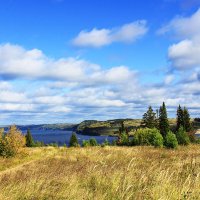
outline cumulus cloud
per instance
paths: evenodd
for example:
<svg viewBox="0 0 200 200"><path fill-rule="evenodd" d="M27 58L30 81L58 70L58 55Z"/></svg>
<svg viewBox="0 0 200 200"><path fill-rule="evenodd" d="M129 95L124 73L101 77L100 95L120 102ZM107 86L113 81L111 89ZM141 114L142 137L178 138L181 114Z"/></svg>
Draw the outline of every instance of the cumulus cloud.
<svg viewBox="0 0 200 200"><path fill-rule="evenodd" d="M174 44L169 47L168 54L169 59L174 67L180 70L190 69L193 68L200 67L200 56L199 58L200 50L200 9L198 9L194 14L188 17L183 17L179 16L175 18L167 25L161 28L159 31L160 34L164 34L168 33L172 34L179 40L181 40L179 42Z"/></svg>
<svg viewBox="0 0 200 200"><path fill-rule="evenodd" d="M139 20L141 21L136 21L122 26L117 28L107 29L97 29L95 28L90 31L88 31L84 30L79 33L77 37L73 39L72 43L76 46L85 47L100 47L111 44L111 43L115 42L119 42L128 43L133 42L137 39L143 36L148 30L145 20Z"/></svg>
<svg viewBox="0 0 200 200"><path fill-rule="evenodd" d="M161 83L144 85L140 81L138 72L124 65L107 68L104 68L97 64L87 61L74 58L67 58L53 59L48 57L41 51L37 49L27 50L19 45L5 44L0 46L0 77L3 79L10 78L8 80L0 81L0 111L4 117L0 117L7 122L20 124L25 123L50 123L55 122L78 121L86 119L104 119L128 117L140 118L150 104L156 108L164 101L166 102L170 113L174 112L178 103L193 109L193 112L200 110L198 103L200 101L199 88L198 70L194 71L191 75L187 75L188 80L187 83L182 80L178 82L173 80L177 77L173 74L167 74Z"/></svg>
<svg viewBox="0 0 200 200"><path fill-rule="evenodd" d="M20 46L16 45L9 44L0 45L0 75L5 78L14 79L19 78L48 80L65 81L72 84L71 85L79 83L87 84L91 85L101 83L118 83L126 81L129 78L134 76L135 72L129 70L126 66L122 66L114 67L108 70L104 70L98 65L84 60L73 58L61 58L56 60L49 58L43 54L43 52L37 49L27 50Z"/></svg>

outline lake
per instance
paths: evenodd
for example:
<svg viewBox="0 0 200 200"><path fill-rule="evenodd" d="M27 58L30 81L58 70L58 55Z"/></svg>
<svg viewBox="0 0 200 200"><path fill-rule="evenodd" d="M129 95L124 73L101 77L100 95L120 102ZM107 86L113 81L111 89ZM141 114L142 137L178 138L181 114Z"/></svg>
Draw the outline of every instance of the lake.
<svg viewBox="0 0 200 200"><path fill-rule="evenodd" d="M45 143L46 144L55 143L55 142L60 146L64 145L64 144L68 145L69 143L72 132L73 131L55 130L30 130L33 137L35 141L40 141ZM76 134L80 144L82 144L83 139L84 140L88 140L91 138L95 138L99 144L103 143L106 139L110 142L117 139L117 137L105 136L92 136ZM26 131L23 131L23 133L26 133Z"/></svg>

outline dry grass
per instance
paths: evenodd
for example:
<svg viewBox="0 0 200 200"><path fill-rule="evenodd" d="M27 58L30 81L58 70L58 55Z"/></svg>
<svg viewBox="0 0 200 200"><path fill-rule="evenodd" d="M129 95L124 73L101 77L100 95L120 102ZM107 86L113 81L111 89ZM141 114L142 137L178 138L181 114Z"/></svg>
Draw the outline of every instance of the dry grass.
<svg viewBox="0 0 200 200"><path fill-rule="evenodd" d="M48 200L54 199L58 200L71 199L77 200L82 199L95 199L102 200L106 199L111 200L134 199L138 200L143 199L169 200L186 199L200 199L200 146L191 145L187 147L181 147L177 150L156 149L151 147L107 147L103 148L99 147L89 148L52 148L54 147L28 149L26 154L8 160L0 158L0 199L5 200L17 199L21 200L30 199L34 200L39 199Z"/></svg>

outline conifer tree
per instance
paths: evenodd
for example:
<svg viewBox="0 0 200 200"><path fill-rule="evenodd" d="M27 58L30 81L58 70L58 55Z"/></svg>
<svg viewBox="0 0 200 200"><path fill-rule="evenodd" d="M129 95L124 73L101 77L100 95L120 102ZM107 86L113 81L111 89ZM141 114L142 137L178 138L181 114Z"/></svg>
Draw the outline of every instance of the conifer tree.
<svg viewBox="0 0 200 200"><path fill-rule="evenodd" d="M144 112L143 118L142 125L148 128L155 128L157 123L156 118L156 114L153 110L151 106L149 106L148 110L145 114Z"/></svg>
<svg viewBox="0 0 200 200"><path fill-rule="evenodd" d="M28 129L27 132L26 136L25 134L26 142L26 146L29 147L33 147L34 145L34 141L30 131L30 129Z"/></svg>
<svg viewBox="0 0 200 200"><path fill-rule="evenodd" d="M189 132L191 130L191 126L190 117L188 110L185 106L183 110L179 104L179 106L177 110L177 129L178 131L180 127L183 127L186 132Z"/></svg>
<svg viewBox="0 0 200 200"><path fill-rule="evenodd" d="M183 113L183 120L184 122L183 127L184 127L186 132L189 132L191 129L190 115L187 108L185 107L184 106Z"/></svg>
<svg viewBox="0 0 200 200"><path fill-rule="evenodd" d="M178 131L181 126L184 127L184 120L183 115L183 111L180 105L179 105L177 109L177 124L176 128Z"/></svg>
<svg viewBox="0 0 200 200"><path fill-rule="evenodd" d="M69 144L70 147L75 147L79 146L78 140L76 134L77 133L72 133Z"/></svg>
<svg viewBox="0 0 200 200"><path fill-rule="evenodd" d="M159 110L159 125L160 133L161 133L163 137L165 137L169 130L169 124L167 116L167 112L166 107L164 101L163 103Z"/></svg>

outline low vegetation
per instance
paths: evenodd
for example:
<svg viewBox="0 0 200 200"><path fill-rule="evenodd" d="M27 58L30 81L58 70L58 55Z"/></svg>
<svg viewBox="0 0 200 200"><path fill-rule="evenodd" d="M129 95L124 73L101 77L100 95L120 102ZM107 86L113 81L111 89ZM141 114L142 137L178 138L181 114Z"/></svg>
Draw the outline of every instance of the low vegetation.
<svg viewBox="0 0 200 200"><path fill-rule="evenodd" d="M111 143L107 140L100 144L93 138L80 142L74 132L72 135L69 144L70 149L67 146L59 147L57 143L45 145L41 142L34 141L30 131L24 136L16 126L11 126L9 130L5 133L3 129L0 130L0 199L14 200L41 199L102 199L116 200L141 199L168 199L172 200L183 199L199 199L200 177L200 141L194 137L194 128L191 122L188 110L179 106L177 110L177 114L176 125L171 128L170 121L167 116L167 110L164 102L156 114L151 106L148 109L144 114L139 126L135 129L129 130L124 121L119 121L118 139Z"/></svg>
<svg viewBox="0 0 200 200"><path fill-rule="evenodd" d="M70 148L59 147L59 148L50 147L34 148L27 148L26 154L7 159L0 158L0 199L12 200L37 199L77 199L75 200L84 199L110 200L147 199L168 199L172 200L183 199L199 199L200 177L200 145L190 145L188 146L181 146L176 150L172 150L156 148L149 146L123 147L106 147Z"/></svg>

